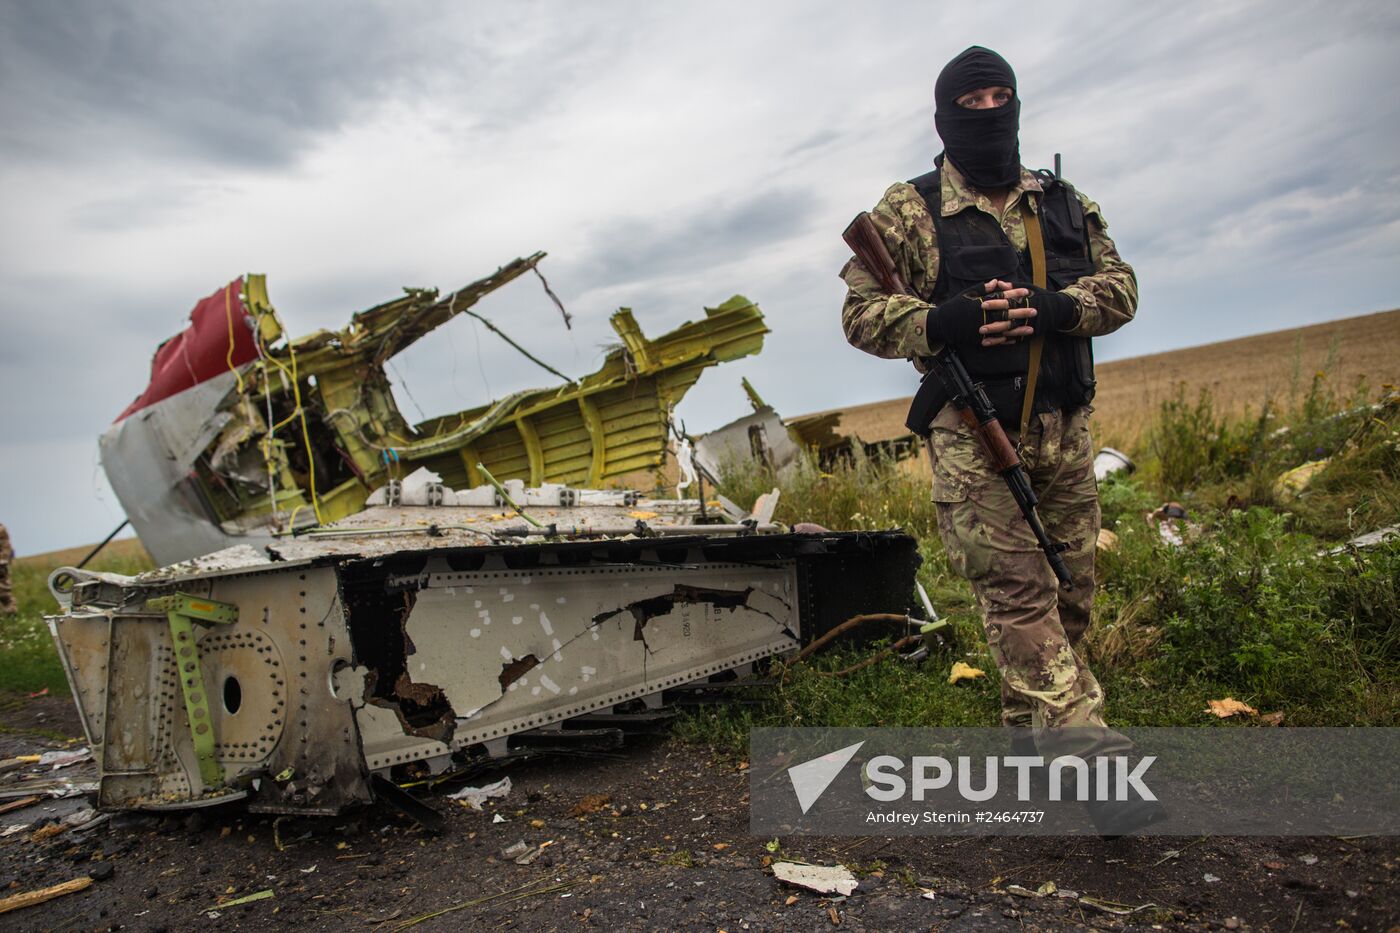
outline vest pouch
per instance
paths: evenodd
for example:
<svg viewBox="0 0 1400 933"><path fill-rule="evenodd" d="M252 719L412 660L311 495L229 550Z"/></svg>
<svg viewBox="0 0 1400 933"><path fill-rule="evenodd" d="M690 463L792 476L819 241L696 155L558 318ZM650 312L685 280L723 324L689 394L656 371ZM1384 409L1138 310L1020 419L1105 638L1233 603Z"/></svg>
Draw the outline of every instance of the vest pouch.
<svg viewBox="0 0 1400 933"><path fill-rule="evenodd" d="M1094 397L1096 389L1090 338L1070 337L1061 335L1053 344L1053 353L1047 352L1042 378L1047 403L1071 411L1089 403Z"/></svg>
<svg viewBox="0 0 1400 933"><path fill-rule="evenodd" d="M1085 254L1085 217L1082 203L1067 184L1055 182L1047 186L1043 194L1041 216L1047 247L1052 252L1063 255L1079 256Z"/></svg>
<svg viewBox="0 0 1400 933"><path fill-rule="evenodd" d="M1077 408L1092 401L1096 393L1096 382L1094 371L1091 339L1086 337L1072 337L1067 340L1071 367L1068 382L1069 408Z"/></svg>
<svg viewBox="0 0 1400 933"><path fill-rule="evenodd" d="M968 287L980 286L993 278L1008 281L1019 278L1020 260L1015 248L1008 243L1003 245L969 245L942 251L940 261L950 285L949 293L956 293Z"/></svg>
<svg viewBox="0 0 1400 933"><path fill-rule="evenodd" d="M936 370L931 369L922 378L919 388L913 398L905 422L906 428L921 438L928 439L932 432L932 423L944 406L950 401L950 396Z"/></svg>
<svg viewBox="0 0 1400 933"><path fill-rule="evenodd" d="M1058 256L1047 261L1047 283L1054 291L1062 290L1083 277L1091 275L1096 271L1092 260L1087 258L1082 259L1061 257Z"/></svg>
<svg viewBox="0 0 1400 933"><path fill-rule="evenodd" d="M1050 287L1056 290L1063 289L1082 277L1093 274L1095 270L1086 235L1086 219L1083 206L1072 188L1058 179L1046 183L1040 212L1047 250L1047 280Z"/></svg>
<svg viewBox="0 0 1400 933"><path fill-rule="evenodd" d="M1007 431L1019 430L1020 417L1025 393L1025 377L1021 375L1001 378L989 378L979 380L997 415L997 419Z"/></svg>

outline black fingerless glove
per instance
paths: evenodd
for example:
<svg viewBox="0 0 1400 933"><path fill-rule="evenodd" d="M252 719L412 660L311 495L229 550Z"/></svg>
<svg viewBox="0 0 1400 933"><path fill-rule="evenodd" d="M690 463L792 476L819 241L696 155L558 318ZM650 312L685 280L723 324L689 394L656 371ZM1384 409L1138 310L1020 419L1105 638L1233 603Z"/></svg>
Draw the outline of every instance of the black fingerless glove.
<svg viewBox="0 0 1400 933"><path fill-rule="evenodd" d="M1035 334L1061 332L1071 329L1077 324L1079 316L1079 307L1077 301L1070 295L1063 292L1053 291L1032 285L1018 285L1029 290L1030 294L1026 299L1027 304L1037 310L1037 315L1020 323L1033 327Z"/></svg>
<svg viewBox="0 0 1400 933"><path fill-rule="evenodd" d="M973 289L953 296L929 310L926 322L926 331L931 342L935 340L950 344L978 343L982 338L980 328L985 324L979 295L980 289Z"/></svg>

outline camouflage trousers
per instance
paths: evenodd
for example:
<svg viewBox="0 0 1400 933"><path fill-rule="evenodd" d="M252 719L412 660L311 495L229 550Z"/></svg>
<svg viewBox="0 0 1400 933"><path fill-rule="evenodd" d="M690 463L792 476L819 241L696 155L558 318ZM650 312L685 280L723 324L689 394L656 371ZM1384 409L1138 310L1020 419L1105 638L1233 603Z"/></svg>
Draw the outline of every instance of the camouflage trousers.
<svg viewBox="0 0 1400 933"><path fill-rule="evenodd" d="M1068 726L1104 727L1102 690L1077 649L1088 627L1094 590L1094 564L1100 514L1088 423L1090 408L1034 415L1020 449L1023 463L1039 498L1038 512L1050 538L1069 545L1063 555L1074 582L1074 590L1063 592L1003 479L992 472L986 453L950 403L936 417L928 444L941 535L951 566L970 581L982 609L987 643L1002 675L1002 721L1006 726L1056 729Z"/></svg>
<svg viewBox="0 0 1400 933"><path fill-rule="evenodd" d="M0 614L14 614L17 609L11 586L11 563L14 556L7 530L4 525L0 523Z"/></svg>

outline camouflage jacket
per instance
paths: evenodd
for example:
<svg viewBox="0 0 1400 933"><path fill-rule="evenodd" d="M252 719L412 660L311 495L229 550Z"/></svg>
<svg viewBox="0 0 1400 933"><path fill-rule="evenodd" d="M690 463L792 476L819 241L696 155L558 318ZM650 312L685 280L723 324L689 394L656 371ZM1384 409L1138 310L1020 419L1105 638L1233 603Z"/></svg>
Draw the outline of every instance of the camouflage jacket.
<svg viewBox="0 0 1400 933"><path fill-rule="evenodd" d="M839 273L849 287L842 314L843 329L850 344L879 357L912 359L933 352L924 332L924 319L938 274L939 254L933 222L923 198L913 186L903 182L892 185L870 214L896 264L900 276L919 297L887 294L858 261L850 260ZM1108 234L1100 207L1077 191L1088 220L1091 251L1096 271L1063 290L1075 297L1081 314L1069 334L1092 337L1111 333L1133 318L1139 300L1134 270L1122 260ZM1021 179L1009 194L1000 217L986 196L975 190L946 159L941 172L942 199L941 214L948 217L971 205L997 219L1016 250L1027 248L1019 203L1028 197L1033 210L1038 210L1042 188L1035 176L1023 168Z"/></svg>

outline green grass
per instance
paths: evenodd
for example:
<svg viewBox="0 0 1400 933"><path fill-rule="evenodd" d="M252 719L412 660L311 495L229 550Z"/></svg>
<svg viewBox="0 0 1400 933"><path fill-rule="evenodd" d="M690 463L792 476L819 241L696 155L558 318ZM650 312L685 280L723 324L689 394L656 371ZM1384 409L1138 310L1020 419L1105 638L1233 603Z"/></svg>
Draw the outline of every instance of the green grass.
<svg viewBox="0 0 1400 933"><path fill-rule="evenodd" d="M68 689L66 679L43 615L56 612L58 608L47 587L48 575L60 566L77 564L87 550L80 548L72 550L16 560L11 567L12 584L18 608L17 614L0 616L0 694L15 692L33 693L47 688L52 693L66 694ZM90 563L86 569L131 575L153 568L153 563L135 541L118 541L112 543Z"/></svg>
<svg viewBox="0 0 1400 933"><path fill-rule="evenodd" d="M1108 721L1121 726L1222 725L1207 712L1207 700L1231 696L1266 712L1282 712L1289 725L1400 725L1400 542L1328 556L1321 552L1400 518L1400 396L1392 392L1370 406L1364 385L1349 393L1335 392L1320 373L1308 389L1258 413L1232 419L1218 414L1209 392L1188 400L1184 390L1162 404L1141 448L1129 452L1141 465L1137 473L1101 484L1104 526L1120 536L1117 551L1100 553L1095 618L1083 649L1105 689ZM925 561L918 574L940 612L953 621L954 645L917 666L889 658L843 678L824 674L850 666L872 652L837 649L790 668L775 664L783 685L754 705L710 708L688 713L678 728L680 737L742 754L750 727L774 725L851 726L991 726L999 721L999 678L981 633L981 622L969 585L951 572L941 549L926 477L887 463L861 458L826 473L806 461L780 477L752 464L730 465L721 492L742 503L775 486L783 490L777 518L786 522L809 521L839 529L903 528L918 538ZM1170 546L1148 525L1144 515L1169 499L1186 504L1193 527L1184 546ZM1299 496L1276 489L1277 476L1301 464L1326 458L1327 464ZM957 659L984 670L988 677L948 685L948 672Z"/></svg>

